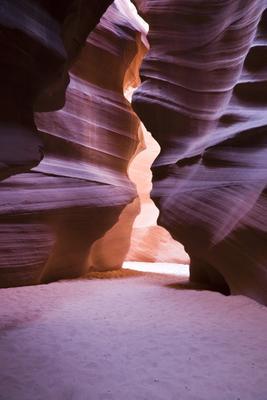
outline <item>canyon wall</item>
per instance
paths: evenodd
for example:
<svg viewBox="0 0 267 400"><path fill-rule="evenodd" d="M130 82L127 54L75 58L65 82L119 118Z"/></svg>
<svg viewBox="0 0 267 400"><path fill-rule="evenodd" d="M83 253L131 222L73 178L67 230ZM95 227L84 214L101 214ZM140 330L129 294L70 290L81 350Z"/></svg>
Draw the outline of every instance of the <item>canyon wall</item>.
<svg viewBox="0 0 267 400"><path fill-rule="evenodd" d="M266 42L267 38L265 1L252 0L240 1L226 0L220 1L135 0L140 13L150 27L148 39L151 48L141 67L142 84L134 94L133 107L147 128L161 146L161 151L153 165L153 187L152 196L160 211L159 224L166 228L174 238L183 244L191 259L191 279L211 284L219 289L236 294L244 294L267 303L266 190L266 172L267 88L266 84L267 72Z"/></svg>
<svg viewBox="0 0 267 400"><path fill-rule="evenodd" d="M164 228L177 240L183 244L191 259L190 280L209 284L227 293L244 294L267 304L266 189L266 138L267 16L265 0L201 0L133 0L140 14L149 25L149 33L146 40L146 30L129 2L117 0L110 6L113 0L70 0L54 2L46 0L0 0L0 39L4 56L1 60L0 129L0 286L26 285L85 275L89 270L104 270L120 268L129 247L133 223L140 207L135 186L129 179L129 165L145 145L141 124L126 98L133 88L141 84L133 96L133 107L147 129L160 145L160 152L153 164L153 184L152 197L160 211L158 220L160 227L142 222L143 215L155 217L156 211L148 195L150 183L144 173L140 189L144 212L135 223L128 258L150 261L177 261L177 254L182 254L182 261L187 262L183 247L171 240ZM139 72L140 63L150 45Z"/></svg>
<svg viewBox="0 0 267 400"><path fill-rule="evenodd" d="M68 70L85 41L88 34L96 26L101 16L113 0L94 0L89 3L83 0L70 0L53 2L49 0L0 0L0 39L2 54L0 66L1 76L0 113L0 180L17 173L28 171L39 163L43 156L44 150L42 141L37 131L33 116L33 109L44 110L59 109L64 105L64 96L68 82Z"/></svg>
<svg viewBox="0 0 267 400"><path fill-rule="evenodd" d="M140 127L142 131L145 147L145 149L137 154L130 164L128 170L129 178L135 183L140 201L140 212L134 221L130 236L130 247L125 259L127 261L152 262L187 264L189 263L189 258L182 245L172 238L168 231L162 227L157 225L157 220L159 211L150 197L150 193L152 188L152 177L151 166L160 151L160 147L143 125L142 123ZM177 265L177 271L180 269Z"/></svg>
<svg viewBox="0 0 267 400"><path fill-rule="evenodd" d="M127 205L133 202L137 195L135 187L128 179L127 170L129 162L135 153L139 142L139 121L123 93L124 87L132 76L128 71L139 52L143 52L142 32L135 18L130 19L119 10L120 0L111 6L86 41L81 53L76 57L89 31L92 30L111 1L74 2L70 4L64 19L60 19L56 13L43 8L41 2L26 2L18 11L21 19L27 10L27 17L32 18L31 27L41 34L48 34L53 24L62 29L60 48L64 54L60 60L57 74L51 77L35 92L30 105L25 102L31 113L31 126L35 126L32 117L33 110L50 112L36 113L35 120L38 131L31 132L29 143L20 124L17 131L13 131L14 114L10 113L10 131L1 132L1 140L10 147L4 149L2 158L14 155L15 160L7 160L2 178L6 178L0 184L1 199L0 208L0 283L1 287L47 282L57 279L81 276L92 267L89 255L92 244L114 225ZM33 156L32 147L34 143L45 150L42 162L31 171L25 172L41 159L34 157L34 162L29 163L17 158L18 152L23 151L29 159ZM35 62L41 49L38 41L27 45L29 55ZM44 71L50 63L50 46L57 44L53 35L50 42L45 42L48 48L47 59L38 59ZM14 66L12 76L16 76L18 89L23 83L29 85L19 74L15 75ZM42 33L38 18L44 14L48 16L43 25L47 30ZM74 63L70 73L70 82L64 100L64 93L68 80L67 69ZM15 62L13 48L6 50L7 56ZM24 117L24 109L12 103L12 107ZM15 18L12 22L19 32L23 29ZM135 216L139 211L138 200L131 212ZM26 3L36 10L30 14L25 7ZM84 4L77 16L77 3ZM58 112L50 111L60 107L65 102L64 108ZM32 42L34 34L30 30L27 35ZM29 81L36 78L27 70ZM22 161L22 170L15 167ZM16 47L11 39L8 45ZM129 250L127 244L123 254ZM14 91L12 100L17 99ZM24 50L22 41L20 52Z"/></svg>

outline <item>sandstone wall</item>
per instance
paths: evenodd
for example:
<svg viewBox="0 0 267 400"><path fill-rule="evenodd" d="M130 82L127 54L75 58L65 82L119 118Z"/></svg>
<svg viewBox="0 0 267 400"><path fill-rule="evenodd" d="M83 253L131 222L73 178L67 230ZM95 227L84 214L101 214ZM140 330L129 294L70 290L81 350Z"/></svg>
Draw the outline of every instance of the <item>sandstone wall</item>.
<svg viewBox="0 0 267 400"><path fill-rule="evenodd" d="M135 93L133 100L134 108L147 128L161 145L161 151L153 165L153 187L152 196L160 210L159 223L184 245L191 258L191 280L210 281L214 286L225 288L230 287L231 293L247 295L267 303L266 286L267 282L266 247L266 98L266 20L265 1L235 1L231 0L217 1L135 0L139 11L150 27L148 38L151 48L142 65L141 74L143 83Z"/></svg>
<svg viewBox="0 0 267 400"><path fill-rule="evenodd" d="M141 32L137 31L136 23L131 21L119 11L118 7L115 3L108 10L87 40L70 73L70 82L66 94L66 102L63 109L56 112L36 113L35 121L39 132L32 135L43 146L45 155L41 163L29 172L9 177L0 183L1 198L0 211L0 286L25 285L84 275L90 267L89 255L92 244L116 223L123 209L137 197L135 187L129 180L127 174L128 164L136 150L139 140L138 135L139 121L123 94L125 76L141 45ZM71 11L62 23L65 58L61 66L61 78L76 55L89 26L92 30L109 2L91 2L89 8L83 3L85 9L81 9L78 19L75 1L71 6ZM51 79L44 91L39 91L34 105L37 110L53 109L59 106L55 100L62 100L62 79L56 80ZM12 143L14 153L22 147L27 154L31 153L26 142L10 141L8 135L7 144ZM50 10L49 18L57 24L57 20ZM44 25L50 29L50 20ZM28 53L34 57L31 46ZM133 212L138 214L138 204ZM46 12L35 5L38 11ZM50 57L44 63L49 64ZM34 21L35 14L31 14ZM83 25L77 24L81 20ZM72 41L77 44L72 46Z"/></svg>

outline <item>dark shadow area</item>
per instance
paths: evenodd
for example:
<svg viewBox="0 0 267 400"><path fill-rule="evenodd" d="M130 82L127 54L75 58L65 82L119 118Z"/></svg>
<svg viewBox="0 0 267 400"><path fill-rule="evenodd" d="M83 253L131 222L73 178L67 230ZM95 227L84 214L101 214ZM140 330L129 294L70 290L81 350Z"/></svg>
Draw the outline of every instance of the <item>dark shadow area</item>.
<svg viewBox="0 0 267 400"><path fill-rule="evenodd" d="M226 292L226 291L220 288L214 288L214 287L207 284L203 284L195 282L190 282L189 280L187 281L174 283L166 285L164 286L171 289L180 290L188 290L205 291L209 291L221 293L221 294L226 296L230 295L230 292Z"/></svg>

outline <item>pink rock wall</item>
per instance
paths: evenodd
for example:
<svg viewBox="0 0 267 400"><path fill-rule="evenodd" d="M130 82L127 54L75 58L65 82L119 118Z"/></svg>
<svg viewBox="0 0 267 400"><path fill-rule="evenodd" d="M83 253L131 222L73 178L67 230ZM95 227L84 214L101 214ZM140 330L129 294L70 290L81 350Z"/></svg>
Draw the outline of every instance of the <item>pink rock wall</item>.
<svg viewBox="0 0 267 400"><path fill-rule="evenodd" d="M40 165L30 172L11 177L0 183L1 196L0 215L0 286L24 285L84 275L90 267L89 256L91 245L114 225L125 206L133 201L137 195L134 185L129 181L127 174L128 163L137 149L139 121L123 94L125 75L139 48L140 34L127 18L120 13L114 4L109 9L95 30L88 38L82 52L71 70L71 79L66 95L66 104L62 111L36 114L36 122L40 138L44 144L45 156ZM52 94L57 86L52 84ZM47 91L43 96L48 96Z"/></svg>
<svg viewBox="0 0 267 400"><path fill-rule="evenodd" d="M53 2L44 0L14 0L10 1L0 0L1 9L0 18L1 35L0 39L2 54L0 65L1 75L0 116L1 123L0 130L0 180L17 173L28 171L39 163L43 156L44 149L33 118L33 109L44 109L48 110L61 108L64 103L64 95L68 81L68 69L82 46L88 34L95 26L106 9L111 4L112 0L94 0L89 3L84 1L70 0Z"/></svg>
<svg viewBox="0 0 267 400"><path fill-rule="evenodd" d="M125 258L126 261L138 261L170 263L189 263L189 258L182 245L173 239L166 229L157 225L157 220L159 211L150 197L150 193L152 188L152 173L150 169L153 162L160 151L160 147L143 125L141 125L145 149L137 154L130 164L128 170L129 178L135 183L140 200L140 212L134 222L130 238L131 240L129 250Z"/></svg>
<svg viewBox="0 0 267 400"><path fill-rule="evenodd" d="M196 6L196 1L157 0L136 0L136 5L150 27L148 38L151 48L142 65L141 71L142 85L134 94L133 103L136 111L148 129L160 144L162 150L153 165L153 187L152 196L160 210L159 223L171 232L172 236L183 244L191 259L191 280L210 281L215 286L230 290L234 294L245 294L267 303L266 286L267 282L266 225L266 59L266 14L264 1L204 1Z"/></svg>
<svg viewBox="0 0 267 400"><path fill-rule="evenodd" d="M0 1L1 46L4 56L1 60L0 138L0 286L32 284L63 278L81 276L91 269L110 269L119 268L128 250L131 228L139 207L135 186L128 180L129 164L144 145L138 119L123 94L137 84L139 66L145 51L146 41L143 29L128 2L117 0L97 24L112 0L77 1L72 0L53 2L42 0ZM266 203L266 49L267 31L266 2L262 0L230 0L197 2L193 0L134 0L140 13L149 24L149 49L141 68L141 85L133 95L134 108L148 130L159 143L161 150L153 165L153 184L152 197L160 211L158 222L171 233L172 237L183 244L191 259L191 280L206 282L227 292L247 295L267 304ZM142 231L135 225L131 258L145 257L141 243L146 242L147 252L161 260L167 246L170 256L178 254L166 231L152 224ZM151 204L147 193L143 192L141 197L148 210ZM162 241L158 241L159 231L164 232ZM65 97L71 65L70 83ZM38 111L34 122L33 110Z"/></svg>

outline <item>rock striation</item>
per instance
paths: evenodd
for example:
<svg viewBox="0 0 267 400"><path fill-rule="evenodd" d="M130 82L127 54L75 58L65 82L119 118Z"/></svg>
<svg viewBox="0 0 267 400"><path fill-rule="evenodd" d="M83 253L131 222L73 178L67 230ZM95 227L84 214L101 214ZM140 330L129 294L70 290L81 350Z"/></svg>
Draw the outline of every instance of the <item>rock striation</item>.
<svg viewBox="0 0 267 400"><path fill-rule="evenodd" d="M157 225L157 220L159 211L150 197L150 193L152 188L152 181L151 165L159 153L160 147L143 125L142 123L140 128L142 131L144 144L146 148L137 154L129 165L128 172L129 177L136 185L137 191L140 201L140 214L135 218L130 236L131 241L129 250L124 261L153 262L168 263L185 264L189 264L189 257L185 252L183 246L172 238L170 234L162 227Z"/></svg>
<svg viewBox="0 0 267 400"><path fill-rule="evenodd" d="M111 4L112 0L93 1L89 3L85 1L70 0L53 2L42 0L0 0L0 42L3 56L0 63L1 77L0 116L1 123L0 130L0 180L20 172L24 172L39 164L43 156L44 149L40 136L37 131L33 116L33 109L40 109L44 107L48 110L61 108L64 103L64 95L68 81L68 69L78 53L88 34L96 25L106 8Z"/></svg>
<svg viewBox="0 0 267 400"><path fill-rule="evenodd" d="M166 228L174 238L183 244L191 259L191 279L211 283L216 287L235 294L244 294L267 303L266 190L267 175L266 164L267 154L266 143L267 118L266 109L267 49L266 2L261 0L243 1L224 0L218 1L135 0L135 4L150 27L148 38L151 48L141 67L142 84L134 94L132 105L144 124L161 146L161 151L153 165L153 187L152 196L160 211L159 224Z"/></svg>
<svg viewBox="0 0 267 400"><path fill-rule="evenodd" d="M0 127L0 286L26 285L79 276L87 273L89 269L99 270L119 268L128 251L133 222L140 206L135 186L129 179L129 165L145 144L140 122L126 98L139 83L139 66L148 46L144 26L128 0L59 0L55 2L47 0L0 0L0 42L4 56L1 60ZM161 227L144 225L141 230L134 228L130 259L145 257L141 242L147 241L146 256L163 261L162 253L167 248L175 260L177 247L162 228L168 229L174 239L182 243L191 259L190 271L191 280L210 284L226 293L243 294L267 304L266 190L267 70L267 21L266 0L200 0L133 0L140 14L149 25L148 39L150 47L140 70L141 85L133 94L133 108L161 147L160 152L153 164L153 184L152 197L160 211L158 220ZM141 189L141 200L152 211L148 192ZM159 241L160 232L165 232Z"/></svg>
<svg viewBox="0 0 267 400"><path fill-rule="evenodd" d="M85 274L91 266L89 254L92 244L115 224L124 208L136 198L136 189L129 179L127 173L128 164L136 151L139 140L138 133L139 121L123 93L130 67L143 45L141 29L135 19L128 16L120 10L120 1L116 1L107 11L97 26L89 36L79 56L74 63L70 73L70 81L66 94L65 106L62 110L39 113L35 113L35 123L38 129L38 135L32 135L39 143L43 143L45 154L41 163L29 172L11 176L0 183L1 200L0 207L0 283L1 287L47 282L58 279L76 277ZM65 49L60 65L60 79L50 78L31 106L31 110L48 111L60 107L64 77L69 65L73 62L89 30L93 29L103 12L111 1L97 1L90 2L72 2L63 20L44 8L42 2L36 2L36 12L48 13L50 19L64 30L59 48ZM22 144L17 139L11 142L8 135L6 140L1 131L1 138L16 151ZM26 155L32 154L23 136L22 140ZM10 175L21 170L10 171L11 163L7 162ZM77 13L78 3L82 3L84 8ZM45 24L49 33L50 26L47 20ZM22 77L18 77L18 87ZM34 20L36 14L30 14ZM43 67L49 63L49 57ZM13 151L7 151L8 157ZM136 205L135 214L139 211Z"/></svg>

